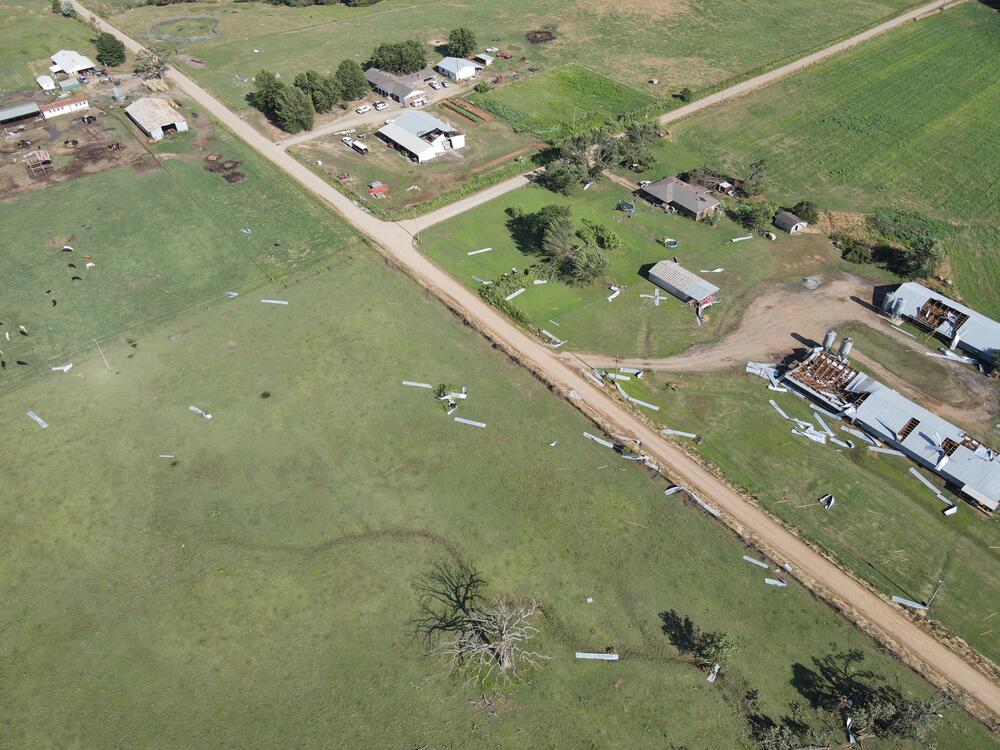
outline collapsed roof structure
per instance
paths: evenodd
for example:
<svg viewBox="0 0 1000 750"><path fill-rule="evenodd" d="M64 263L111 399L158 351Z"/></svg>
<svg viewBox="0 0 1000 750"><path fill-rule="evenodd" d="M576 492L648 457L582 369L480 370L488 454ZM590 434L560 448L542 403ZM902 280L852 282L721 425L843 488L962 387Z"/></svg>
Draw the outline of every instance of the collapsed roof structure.
<svg viewBox="0 0 1000 750"><path fill-rule="evenodd" d="M780 380L795 390L859 426L939 476L972 501L987 510L995 511L1000 503L1000 454L949 422L906 398L896 391L854 368L847 361L851 339L844 339L839 355L832 352L834 334L827 334L826 346L813 348L805 359L789 367Z"/></svg>
<svg viewBox="0 0 1000 750"><path fill-rule="evenodd" d="M970 308L914 282L903 283L883 299L882 309L886 314L896 318L907 318L922 328L935 333L948 341L950 349L960 348L987 364L992 365L1000 348L1000 324Z"/></svg>

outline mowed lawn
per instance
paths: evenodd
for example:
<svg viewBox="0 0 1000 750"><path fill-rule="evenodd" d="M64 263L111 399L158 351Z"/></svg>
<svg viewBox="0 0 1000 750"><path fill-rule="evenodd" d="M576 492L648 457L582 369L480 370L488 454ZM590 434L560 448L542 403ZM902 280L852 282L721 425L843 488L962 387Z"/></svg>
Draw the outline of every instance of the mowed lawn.
<svg viewBox="0 0 1000 750"><path fill-rule="evenodd" d="M818 425L814 413L802 399L768 390L766 381L739 373L705 374L660 373L622 384L630 395L660 405L661 411L650 416L665 427L702 434L704 441L696 445L685 438L677 438L719 467L729 479L750 492L767 510L834 555L846 567L888 595L897 595L926 602L941 578L945 584L933 604L931 616L995 662L1000 656L1000 631L994 624L1000 600L1000 582L994 572L1000 559L1000 532L994 518L983 517L962 500L956 516L944 517L944 504L908 471L914 464L904 458L870 453L865 443L851 437L859 446L852 451L829 444L823 447L791 433L795 425L783 419L769 403L772 397L788 415ZM873 331L856 341L855 350L875 356L865 345L879 335ZM831 511L823 510L817 499L827 493L834 493L838 501ZM824 417L828 425L844 439L839 427L845 423ZM927 471L923 474L940 487L942 483Z"/></svg>
<svg viewBox="0 0 1000 750"><path fill-rule="evenodd" d="M154 148L163 161L159 166L147 158L136 167L118 168L17 196L0 204L0 221L5 231L0 256L11 283L0 298L0 320L15 339L3 347L8 368L0 373L0 389L22 378L64 363L83 350L93 351L93 340L139 331L146 325L172 317L195 305L287 275L292 268L326 258L335 248L358 247L356 235L292 183L282 179L274 167L202 115L190 118L195 130ZM244 180L230 185L220 172L205 171L205 155L220 152L222 160L237 160ZM27 325L30 337L16 336L17 325ZM27 367L14 367L15 360L27 361ZM63 252L64 243L74 248L74 252Z"/></svg>
<svg viewBox="0 0 1000 750"><path fill-rule="evenodd" d="M473 102L489 110L518 127L530 130L549 142L555 142L574 133L588 131L614 120L620 116L648 108L656 102L653 97L578 65L572 64L502 86L489 93L472 95Z"/></svg>
<svg viewBox="0 0 1000 750"><path fill-rule="evenodd" d="M705 514L661 493L666 484L581 436L592 425L373 254L343 252L339 267L178 316L128 341L105 342L111 372L92 352L70 374L48 373L0 400L0 418L7 427L7 468L0 520L4 533L3 624L0 745L15 747L331 747L749 747L742 722L724 690L679 658L660 630L658 613L673 608L707 628L727 632L740 646L726 673L761 690L761 709L779 715L806 690L813 658L858 647L867 666L913 697L929 696L928 686L795 583L782 591L763 585L765 572L739 559L747 550ZM456 553L480 570L493 592L535 597L544 605L537 648L553 658L490 717L472 704L481 696L412 638L417 575ZM464 384L471 390L459 413L488 424L483 430L454 423L426 390L402 387L401 379ZM940 747L985 748L995 744L983 728L957 709L949 709L937 738ZM616 664L578 662L572 652L611 648L624 657ZM44 431L23 415L30 407L50 422ZM288 306L261 305L259 297L288 299ZM209 421L187 410L192 403L212 413Z"/></svg>
<svg viewBox="0 0 1000 750"><path fill-rule="evenodd" d="M736 326L755 289L784 281L797 283L804 276L835 268L837 260L831 243L820 235L780 236L776 243L759 238L733 244L729 240L746 232L725 218L715 227L661 211L639 200L633 218L616 209L620 200L632 199L627 189L605 178L591 187L568 198L534 186L513 192L420 233L422 250L470 288L479 288L479 279L494 280L515 267L520 273L540 260L532 251L518 247L506 225L506 207L519 206L530 212L550 204L570 204L578 228L585 219L612 227L623 240L623 248L606 253L612 267L606 282L574 287L557 281L535 286L530 278L525 278L526 291L511 302L528 314L535 325L567 340L566 349L620 353L626 356L663 357L713 339ZM643 274L654 262L675 257L695 273L723 268L723 272L702 275L720 288L720 302L704 313L704 325L698 326L693 309L666 294L658 307L640 295L653 294L654 288ZM610 284L625 285L621 295L609 302ZM670 250L662 244L665 238L677 239L679 246ZM468 252L492 246L492 251L469 256Z"/></svg>
<svg viewBox="0 0 1000 750"><path fill-rule="evenodd" d="M458 150L451 150L428 162L418 164L390 147L375 135L381 124L360 130L354 137L362 136L370 151L363 156L334 136L310 141L291 149L291 153L334 185L367 202L371 209L392 217L412 218L415 209L419 212L455 197L472 192L531 168L531 157L541 145L535 137L527 133L516 133L502 121L471 120L442 107L431 107L428 113L451 124L466 136L466 146ZM377 181L387 184L389 189L380 200L372 200L367 187ZM348 174L350 179L344 184L337 177Z"/></svg>
<svg viewBox="0 0 1000 750"><path fill-rule="evenodd" d="M35 76L49 73L48 67L52 63L48 56L61 49L75 49L85 55L93 55L95 51L89 40L93 33L87 26L74 20L53 15L49 3L38 0L29 2L0 2L0 91L5 97L24 90L30 91L37 90ZM7 106L15 102L4 101L2 106Z"/></svg>
<svg viewBox="0 0 1000 750"><path fill-rule="evenodd" d="M674 129L677 140L700 154L704 162L740 170L759 157L768 160L768 191L786 200L813 199L823 208L869 213L879 207L892 207L924 214L952 225L944 239L958 288L967 302L993 316L1000 315L1000 298L995 281L1000 273L1000 229L1000 152L997 148L997 113L1000 109L1000 13L980 3L968 3L900 29L766 89L679 123Z"/></svg>
<svg viewBox="0 0 1000 750"><path fill-rule="evenodd" d="M220 38L185 46L183 51L201 61L199 65L182 64L182 68L233 108L249 109L244 99L251 86L236 79L236 73L248 79L262 67L279 72L288 80L303 69L332 70L345 56L364 62L379 43L410 38L439 43L458 24L473 29L482 47L497 46L513 54L510 67L524 71L577 63L664 99L683 86L707 87L807 52L919 4L913 0L843 0L832 15L823 0L786 0L779 5L763 0L726 0L694 4L673 0L654 2L631 0L613 5L599 0L489 0L457 6L445 0L385 0L367 8L350 8L340 4L294 8L257 3L221 3L123 9L125 2L97 3L93 6L138 39L145 39L151 26L161 20L189 16L218 17ZM543 44L528 44L526 32L552 29L556 40ZM650 78L662 81L656 88L646 84Z"/></svg>

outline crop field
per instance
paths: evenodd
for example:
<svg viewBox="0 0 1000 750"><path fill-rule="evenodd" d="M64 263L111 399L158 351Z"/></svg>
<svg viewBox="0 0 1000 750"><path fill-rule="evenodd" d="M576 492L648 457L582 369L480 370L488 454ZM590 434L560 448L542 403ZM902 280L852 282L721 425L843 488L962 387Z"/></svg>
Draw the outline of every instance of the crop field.
<svg viewBox="0 0 1000 750"><path fill-rule="evenodd" d="M186 16L210 16L219 19L219 39L187 45L182 51L200 61L196 64L182 63L182 68L233 108L249 109L244 99L250 88L235 76L250 77L263 67L280 73L288 80L303 69L331 70L346 56L363 62L378 43L416 37L434 45L447 38L449 29L460 24L475 30L482 46L497 46L513 54L510 64L498 64L491 70L550 68L575 62L666 100L682 86L707 87L799 55L919 4L913 0L843 0L832 15L823 0L786 0L779 5L761 0L731 0L694 4L671 0L653 3L636 0L611 5L597 0L507 0L463 4L459 13L448 0L387 0L366 8L349 8L341 4L295 8L256 3L220 3L127 9L127 0L93 5L134 37L144 39L156 22ZM550 31L555 38L545 44L528 43L526 33L537 30ZM648 86L648 79L659 79L659 87Z"/></svg>
<svg viewBox="0 0 1000 750"><path fill-rule="evenodd" d="M0 374L0 386L64 362L82 349L92 351L93 340L136 330L231 290L242 290L285 275L293 268L328 256L331 245L353 246L355 235L292 184L280 178L275 168L203 115L192 122L194 131L153 147L161 162L146 158L134 167L121 167L25 193L0 204L0 221L5 233L0 259L17 283L7 287L0 301L0 317L8 331L27 324L31 335L4 346L8 368ZM232 171L244 175L240 182L229 183L222 171L207 171L206 155L219 152L222 161L239 162ZM29 365L11 369L15 359ZM144 148L133 140L129 149ZM65 243L76 252L62 252Z"/></svg>
<svg viewBox="0 0 1000 750"><path fill-rule="evenodd" d="M702 434L703 440L698 446L678 437L723 470L728 478L754 495L767 510L836 556L846 567L884 592L926 602L941 578L945 582L930 615L995 662L1000 656L1000 630L995 625L1000 583L994 573L999 558L1000 533L995 518L986 518L960 499L958 515L945 518L942 503L908 472L913 463L904 458L870 453L863 445L853 450L818 445L790 433L791 427L768 403L771 397L791 416L816 423L808 404L792 395L769 392L765 381L741 373L693 374L656 373L624 384L630 395L662 406L653 419L670 428ZM840 330L858 335L854 349L861 355L878 356L865 343L883 334L857 326ZM837 504L826 512L816 500L826 493L835 493ZM827 419L829 426L839 433L838 421ZM940 487L941 483L928 472L923 474ZM910 371L896 373L905 378Z"/></svg>
<svg viewBox="0 0 1000 750"><path fill-rule="evenodd" d="M994 282L1000 272L1000 258L995 251L1000 239L1000 199L1000 153L996 148L996 115L1000 108L1000 13L980 3L968 3L900 29L777 84L676 125L675 137L686 147L699 153L705 162L738 169L761 157L768 161L769 191L789 200L814 199L821 208L868 213L882 206L914 211L952 225L943 239L958 288L966 302L995 317L1000 314L1000 295Z"/></svg>
<svg viewBox="0 0 1000 750"><path fill-rule="evenodd" d="M27 2L0 2L0 94L7 95L13 91L38 89L33 78L38 75L48 73L49 55L60 49L77 49L86 56L93 52L92 45L89 40L93 33L87 26L72 19L52 16L49 3L38 0Z"/></svg>
<svg viewBox="0 0 1000 750"><path fill-rule="evenodd" d="M341 142L338 136L317 139L292 148L291 153L334 185L342 185L353 195L368 202L372 209L393 217L412 217L414 209L418 211L448 201L449 195L458 197L530 169L532 156L541 145L531 135L514 133L504 122L467 119L449 108L431 107L430 113L452 124L466 135L466 148L452 150L427 163L417 164L389 147L374 135L379 125L359 134L367 134L368 154L363 156ZM377 180L390 186L383 199L371 201L367 187ZM337 176L349 174L349 181L343 184Z"/></svg>
<svg viewBox="0 0 1000 750"><path fill-rule="evenodd" d="M624 187L604 179L589 190L568 198L534 186L506 195L420 233L423 251L472 289L480 286L475 277L491 281L515 267L521 272L539 261L531 251L519 248L506 225L505 208L518 204L529 212L550 204L570 204L578 225L583 218L609 226L623 238L623 248L607 253L612 267L607 284L577 287L554 281L538 286L526 277L526 291L512 302L526 313L538 328L548 330L569 341L564 348L658 358L679 352L694 344L712 340L736 325L755 288L767 282L793 281L835 267L837 259L831 244L820 235L781 236L775 243L760 238L735 244L729 240L746 232L725 218L714 228L637 202L637 213L630 219L616 208L619 201L631 197ZM653 263L674 257L695 272L724 268L724 272L703 275L719 287L721 303L708 309L703 326L698 326L692 309L670 296L657 307L639 294L652 294L654 288L641 272ZM620 296L609 302L611 283L625 286ZM666 238L678 239L679 247L667 250L661 242ZM468 252L492 246L493 251L469 256Z"/></svg>
<svg viewBox="0 0 1000 750"><path fill-rule="evenodd" d="M7 547L2 587L5 635L0 656L15 679L0 684L0 745L273 747L277 744L364 747L680 746L748 747L738 710L724 689L727 678L760 688L762 709L778 715L809 696L814 659L858 647L866 665L912 696L929 695L928 687L795 583L780 591L763 585L763 571L739 560L746 549L709 517L662 493L665 484L581 436L592 425L372 254L341 247L333 271L312 269L278 285L183 313L132 338L104 342L110 371L92 351L68 374L46 373L0 400L0 418L9 428L7 490L0 511ZM458 555L480 570L493 591L534 597L543 603L538 648L553 659L500 704L495 718L476 707L477 689L449 676L445 662L412 637L417 577L442 558ZM735 639L739 648L715 689L674 650L660 630L659 613L672 608ZM400 386L405 378L469 385L460 413L489 425L481 430L452 422L426 390ZM941 747L991 747L986 730L953 708L936 736ZM610 647L624 656L614 665L576 662L572 652ZM49 422L44 431L23 415L30 408ZM258 298L286 298L288 306L262 305ZM209 421L187 410L191 403L213 414Z"/></svg>
<svg viewBox="0 0 1000 750"><path fill-rule="evenodd" d="M473 101L518 127L530 130L549 142L555 142L574 133L590 130L613 121L619 116L648 108L656 102L653 97L578 65L567 65L496 89L490 93L472 95Z"/></svg>

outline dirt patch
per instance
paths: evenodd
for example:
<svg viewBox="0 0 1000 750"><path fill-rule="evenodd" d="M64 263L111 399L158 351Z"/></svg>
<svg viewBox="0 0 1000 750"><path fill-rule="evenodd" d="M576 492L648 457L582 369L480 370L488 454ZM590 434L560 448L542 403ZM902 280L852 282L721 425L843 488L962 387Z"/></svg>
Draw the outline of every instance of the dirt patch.
<svg viewBox="0 0 1000 750"><path fill-rule="evenodd" d="M538 149L543 148L545 144L540 143L536 143L524 147L493 160L472 170L471 173L474 174L482 172L505 162L513 159L525 153Z"/></svg>
<svg viewBox="0 0 1000 750"><path fill-rule="evenodd" d="M224 174L224 178L227 183L233 184L241 182L246 178L246 174L241 172L235 171Z"/></svg>
<svg viewBox="0 0 1000 750"><path fill-rule="evenodd" d="M534 44L543 44L553 41L557 38L554 32L549 30L534 30L526 33L526 38L529 43Z"/></svg>
<svg viewBox="0 0 1000 750"><path fill-rule="evenodd" d="M866 234L866 215L861 213L831 211L823 213L815 228L828 236L837 234L862 235Z"/></svg>
<svg viewBox="0 0 1000 750"><path fill-rule="evenodd" d="M178 59L198 69L204 69L208 67L207 63L200 59L187 55L178 55Z"/></svg>
<svg viewBox="0 0 1000 750"><path fill-rule="evenodd" d="M240 161L236 160L228 160L221 163L221 170L232 170L240 165Z"/></svg>

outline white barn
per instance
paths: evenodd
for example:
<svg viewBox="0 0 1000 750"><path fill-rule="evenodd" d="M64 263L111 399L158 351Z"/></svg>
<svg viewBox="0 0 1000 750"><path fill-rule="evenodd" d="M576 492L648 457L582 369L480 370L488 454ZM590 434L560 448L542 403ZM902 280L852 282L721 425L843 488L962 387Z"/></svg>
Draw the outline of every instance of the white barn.
<svg viewBox="0 0 1000 750"><path fill-rule="evenodd" d="M61 50L51 55L52 64L49 69L52 74L63 73L71 76L75 76L83 72L91 71L96 69L94 62L87 57L73 50Z"/></svg>
<svg viewBox="0 0 1000 750"><path fill-rule="evenodd" d="M463 58L451 57L445 57L436 65L435 69L441 74L455 81L462 81L474 77L483 66Z"/></svg>
<svg viewBox="0 0 1000 750"><path fill-rule="evenodd" d="M419 164L435 158L448 150L464 148L465 144L465 135L449 124L428 113L410 109L379 130L377 136L394 148L403 152Z"/></svg>
<svg viewBox="0 0 1000 750"><path fill-rule="evenodd" d="M131 120L150 138L155 141L161 140L164 136L164 131L172 129L179 133L188 131L188 125L184 117L164 99L151 97L143 97L124 109Z"/></svg>
<svg viewBox="0 0 1000 750"><path fill-rule="evenodd" d="M699 308L705 307L717 301L715 295L719 288L675 262L664 260L656 263L648 272L648 279L657 286L661 288L685 302L693 301Z"/></svg>
<svg viewBox="0 0 1000 750"><path fill-rule="evenodd" d="M47 104L40 105L39 108L44 119L48 120L59 116L89 109L89 101L85 95L73 98L60 100Z"/></svg>

